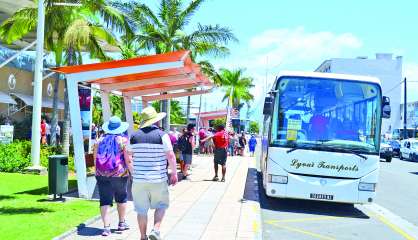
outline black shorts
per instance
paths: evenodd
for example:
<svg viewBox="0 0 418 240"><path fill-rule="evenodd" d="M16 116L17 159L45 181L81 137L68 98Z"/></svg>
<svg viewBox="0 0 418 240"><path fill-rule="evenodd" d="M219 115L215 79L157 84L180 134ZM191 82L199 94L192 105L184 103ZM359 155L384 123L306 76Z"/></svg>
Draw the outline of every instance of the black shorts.
<svg viewBox="0 0 418 240"><path fill-rule="evenodd" d="M224 165L226 164L227 156L227 152L225 148L215 148L214 153L214 162L215 164Z"/></svg>
<svg viewBox="0 0 418 240"><path fill-rule="evenodd" d="M114 177L96 176L100 199L100 206L108 205L113 206L113 197L117 203L126 203L128 199L127 187L128 177Z"/></svg>

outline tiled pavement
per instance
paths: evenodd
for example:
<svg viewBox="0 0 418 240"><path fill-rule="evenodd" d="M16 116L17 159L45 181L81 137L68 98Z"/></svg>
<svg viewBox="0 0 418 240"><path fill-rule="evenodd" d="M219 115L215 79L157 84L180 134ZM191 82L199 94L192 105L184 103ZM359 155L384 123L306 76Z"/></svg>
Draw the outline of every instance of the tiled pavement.
<svg viewBox="0 0 418 240"><path fill-rule="evenodd" d="M248 167L253 165L255 158L243 157L233 157L228 159L227 164L227 175L226 182L212 182L213 172L213 168L212 157L194 157L194 165L190 181L181 181L175 186L170 188L170 207L167 211L161 229L163 239L168 240L175 240L220 239L224 240L233 239L261 239L261 231L259 228L258 206L256 202L248 201L242 201L246 184L247 178ZM129 210L127 216L127 221L131 226L131 230L125 231L121 233L116 232L105 239L139 239L139 231L136 222L136 215L133 210L132 203L129 203ZM64 239L102 239L100 235L102 226L102 222L100 220L79 229L79 231L68 236ZM112 215L113 223L111 228L116 228L117 222L117 215L115 211ZM149 230L152 230L153 215L153 211L149 213Z"/></svg>

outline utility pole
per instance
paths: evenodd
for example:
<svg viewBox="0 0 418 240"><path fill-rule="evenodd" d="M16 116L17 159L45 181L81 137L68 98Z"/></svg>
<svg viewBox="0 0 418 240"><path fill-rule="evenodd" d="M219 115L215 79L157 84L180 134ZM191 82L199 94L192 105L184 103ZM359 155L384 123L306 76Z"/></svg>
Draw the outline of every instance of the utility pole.
<svg viewBox="0 0 418 240"><path fill-rule="evenodd" d="M405 76L404 81L404 115L403 113L404 117L404 132L403 136L405 140L406 139L408 138L407 129L407 80Z"/></svg>
<svg viewBox="0 0 418 240"><path fill-rule="evenodd" d="M32 133L31 137L32 139L31 156L32 166L27 170L36 172L41 173L45 172L46 170L40 166L40 138L41 140L40 131L41 118L42 104L42 89L43 67L43 58L44 36L45 12L44 0L38 0L38 14L37 31L36 54L35 66L34 75L34 89L32 117Z"/></svg>

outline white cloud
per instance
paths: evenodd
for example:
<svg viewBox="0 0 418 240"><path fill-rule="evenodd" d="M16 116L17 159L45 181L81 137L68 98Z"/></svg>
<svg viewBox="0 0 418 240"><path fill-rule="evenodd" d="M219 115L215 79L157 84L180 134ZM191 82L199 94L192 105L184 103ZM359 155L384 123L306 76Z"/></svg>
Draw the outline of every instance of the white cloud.
<svg viewBox="0 0 418 240"><path fill-rule="evenodd" d="M249 47L250 51L254 53L255 58L252 62L257 64L265 65L267 57L269 62L273 63L294 63L302 61L321 61L325 58L334 57L338 57L343 51L347 50L360 48L362 46L362 42L357 37L350 33L335 34L335 33L323 31L324 32L306 32L303 27L298 27L293 29L289 29L285 28L268 30L255 37L250 40Z"/></svg>
<svg viewBox="0 0 418 240"><path fill-rule="evenodd" d="M267 84L270 88L276 74L280 69L312 71L326 59L337 57L341 57L348 53L350 57L353 51L362 47L362 41L356 36L351 33L341 33L339 34L327 31L311 32L306 31L302 26L295 28L283 28L266 30L255 36L250 39L247 46L240 47L237 52L233 52L233 56L224 60L214 62L216 68L228 68L233 69L242 68L246 69L245 75L253 77L255 86L251 91L255 98L254 107L259 111L262 107L262 101L265 95L265 82L267 76ZM210 97L209 99L218 99Z"/></svg>

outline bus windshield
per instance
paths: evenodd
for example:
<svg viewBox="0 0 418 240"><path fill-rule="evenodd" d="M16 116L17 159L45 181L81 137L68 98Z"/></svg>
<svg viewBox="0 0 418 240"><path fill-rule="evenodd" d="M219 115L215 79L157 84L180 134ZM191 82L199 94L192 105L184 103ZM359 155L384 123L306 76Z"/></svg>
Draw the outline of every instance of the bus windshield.
<svg viewBox="0 0 418 240"><path fill-rule="evenodd" d="M303 77L281 77L276 84L276 93L271 131L271 144L277 146L324 150L337 149L349 150L361 153L379 154L381 103L381 90L378 84L357 81Z"/></svg>

